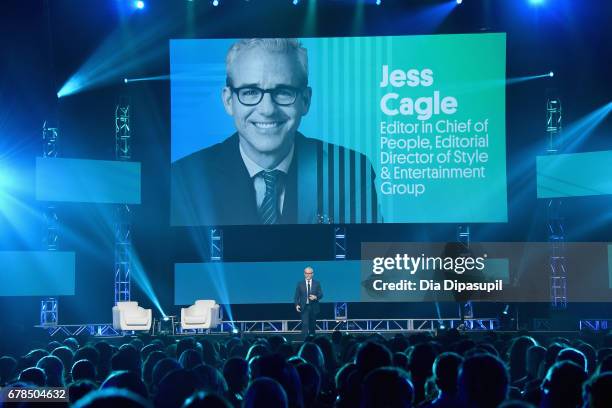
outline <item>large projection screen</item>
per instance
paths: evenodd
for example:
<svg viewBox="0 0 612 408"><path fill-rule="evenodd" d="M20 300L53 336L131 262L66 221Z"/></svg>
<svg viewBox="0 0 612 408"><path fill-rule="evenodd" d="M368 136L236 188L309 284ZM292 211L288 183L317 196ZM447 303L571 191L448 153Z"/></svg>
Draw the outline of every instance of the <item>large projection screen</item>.
<svg viewBox="0 0 612 408"><path fill-rule="evenodd" d="M227 51L241 40L230 39L170 40L172 144L171 224L177 226L216 225L248 225L269 223L262 215L266 191L263 169L275 169L281 172L270 189L277 201L274 223L305 224L326 222L343 223L444 223L507 222L505 126L505 83L506 37L504 33L482 34L329 38L300 38L301 52L281 40L241 41L231 59L231 79L226 74ZM255 106L242 104L238 93L244 98L262 98ZM307 55L307 75L302 55Z"/></svg>

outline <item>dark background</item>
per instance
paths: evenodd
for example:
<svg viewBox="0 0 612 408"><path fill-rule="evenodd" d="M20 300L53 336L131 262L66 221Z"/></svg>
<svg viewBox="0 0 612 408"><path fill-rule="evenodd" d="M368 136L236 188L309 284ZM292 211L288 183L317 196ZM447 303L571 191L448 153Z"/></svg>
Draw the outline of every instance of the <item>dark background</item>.
<svg viewBox="0 0 612 408"><path fill-rule="evenodd" d="M562 99L564 128L612 100L610 69L612 65L612 2L556 0L534 8L526 1L467 0L445 17L439 11L445 1L384 1L382 6L351 1L317 1L315 19L308 19L309 1L293 6L289 0L222 0L218 8L207 1L147 1L145 11L133 12L130 1L76 2L72 0L4 0L0 12L0 169L16 172L21 189L13 194L28 210L0 212L0 250L43 249L44 224L36 215L45 207L33 198L34 157L42 155L41 130L45 120L60 127L60 157L114 160L114 109L121 94L132 98L132 160L142 162L142 204L133 208L133 246L165 312L176 315L179 309L173 305L173 263L206 261L209 253L205 229L169 228L170 108L168 80L123 84L121 78L169 74L168 42L170 38L272 37L434 34L490 32L507 32L507 78L554 72L556 77L512 85L507 87L507 134L508 224L471 224L472 241L547 241L545 202L536 200L535 177L535 156L546 152L545 98L550 87ZM93 204L59 203L58 215L66 230L60 239L60 248L77 252L76 295L59 299L59 323L110 323L113 300L113 207ZM328 225L307 226L259 226L223 228L225 261L314 260L333 259L333 227ZM563 209L567 241L612 241L612 196L565 199ZM348 225L348 258L358 259L362 241L455 241L457 224ZM119 31L124 34L101 55L112 61L113 80L103 86L57 100L56 92L108 38ZM39 298L0 298L5 323L0 330L23 331L39 322ZM434 317L433 304L354 305L349 305L349 317ZM278 306L234 307L236 319L297 318L290 304ZM607 118L572 151L612 150L612 120ZM571 305L565 316L604 317L612 308L598 305ZM522 305L522 316L548 316L548 304ZM132 298L148 308L152 303L133 281ZM497 310L495 305L477 305L476 314L492 316ZM442 305L444 317L456 317L456 306ZM332 305L324 305L323 316L332 316ZM303 271L288 271L299 280ZM548 274L548 270L534 270L533 274Z"/></svg>

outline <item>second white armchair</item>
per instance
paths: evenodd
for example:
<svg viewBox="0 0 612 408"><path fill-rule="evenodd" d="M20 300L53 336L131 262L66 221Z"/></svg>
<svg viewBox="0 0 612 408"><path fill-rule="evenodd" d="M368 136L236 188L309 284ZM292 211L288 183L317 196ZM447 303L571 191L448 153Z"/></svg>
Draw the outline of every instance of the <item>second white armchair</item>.
<svg viewBox="0 0 612 408"><path fill-rule="evenodd" d="M213 300L196 300L195 304L186 308L181 308L181 329L207 329L216 327L220 322L220 306Z"/></svg>

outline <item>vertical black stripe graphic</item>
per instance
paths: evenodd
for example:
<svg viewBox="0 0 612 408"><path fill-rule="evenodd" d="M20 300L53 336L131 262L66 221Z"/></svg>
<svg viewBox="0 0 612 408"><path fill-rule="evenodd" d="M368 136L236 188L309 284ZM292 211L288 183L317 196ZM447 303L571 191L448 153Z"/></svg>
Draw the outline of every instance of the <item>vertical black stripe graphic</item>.
<svg viewBox="0 0 612 408"><path fill-rule="evenodd" d="M316 168L317 173L316 177L317 183L317 216L323 215L323 164L324 166L323 159L323 143L319 143L317 147L317 170Z"/></svg>
<svg viewBox="0 0 612 408"><path fill-rule="evenodd" d="M339 220L336 222L342 224L346 223L345 216L345 200L346 202L345 191L346 176L345 173L345 148L340 148L338 158L339 156L339 172L338 176L339 192Z"/></svg>
<svg viewBox="0 0 612 408"><path fill-rule="evenodd" d="M356 181L356 164L355 151L350 149L349 160L349 167L350 171L349 178L349 183L350 199L348 205L351 207L349 208L350 214L350 223L356 223Z"/></svg>
<svg viewBox="0 0 612 408"><path fill-rule="evenodd" d="M360 207L359 223L367 223L367 185L371 184L371 180L366 180L366 167L368 163L365 155L361 155L360 158L361 165L360 166L360 177L359 177L361 184L360 195L359 199L361 204Z"/></svg>
<svg viewBox="0 0 612 408"><path fill-rule="evenodd" d="M334 149L338 147L328 148L328 179L327 181L329 185L328 192L329 192L328 197L329 201L328 210L328 214L325 214L327 217L332 218L334 217L334 185L335 187L334 179L335 175L334 172ZM337 220L333 220L334 224Z"/></svg>

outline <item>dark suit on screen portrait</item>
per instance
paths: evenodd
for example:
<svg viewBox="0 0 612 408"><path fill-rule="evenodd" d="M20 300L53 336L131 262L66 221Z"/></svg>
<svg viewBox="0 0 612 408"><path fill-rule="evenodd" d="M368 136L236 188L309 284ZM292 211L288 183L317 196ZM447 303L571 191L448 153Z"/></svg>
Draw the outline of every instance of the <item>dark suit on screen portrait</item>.
<svg viewBox="0 0 612 408"><path fill-rule="evenodd" d="M323 293L321 285L319 281L314 279L311 280L311 284L310 291L307 290L306 284L306 280L304 278L297 284L294 297L294 306L300 306L301 310L302 328L302 333L307 334L314 334L316 329L316 320L320 310L319 302L323 297ZM308 294L316 295L317 299L313 301L308 300Z"/></svg>
<svg viewBox="0 0 612 408"><path fill-rule="evenodd" d="M377 222L377 203L374 171L366 156L346 148L303 136L297 132L295 139L294 155L287 173L282 178L285 191L282 209L278 224L310 224L319 223L333 217L334 209L339 208L339 217L330 221L337 223L352 223ZM173 163L171 170L171 224L181 226L208 225L245 225L262 224L258 211L254 185L240 153L239 136L235 133L224 141L191 154ZM370 190L356 184L365 185L369 166ZM341 193L337 197L323 191L332 192L338 187ZM347 183L350 193L348 197L344 193ZM346 172L346 160L350 170Z"/></svg>

